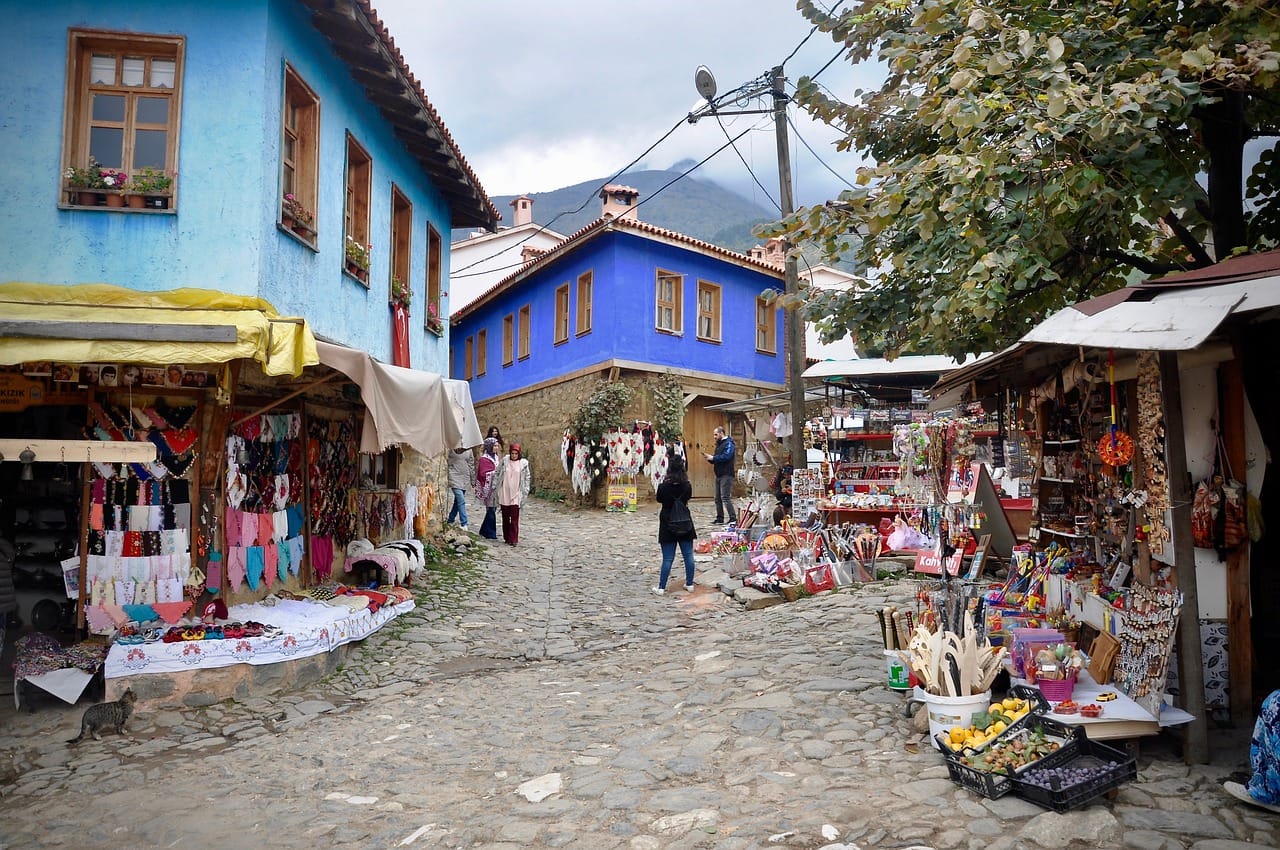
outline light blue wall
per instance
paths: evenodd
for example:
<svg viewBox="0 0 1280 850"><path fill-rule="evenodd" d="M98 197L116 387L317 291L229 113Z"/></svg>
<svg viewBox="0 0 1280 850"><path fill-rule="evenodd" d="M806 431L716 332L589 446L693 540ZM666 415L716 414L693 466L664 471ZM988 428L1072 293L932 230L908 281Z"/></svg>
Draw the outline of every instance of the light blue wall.
<svg viewBox="0 0 1280 850"><path fill-rule="evenodd" d="M218 3L144 0L122 3L50 1L36 5L3 0L7 47L0 57L0 150L5 150L6 193L0 208L0 279L63 284L103 282L149 291L192 286L266 298L283 314L305 316L317 333L390 360L390 316L388 303L390 192L393 181L413 204L411 354L414 367L443 372L447 365L446 341L424 331L426 224L431 221L446 240L442 287L447 290L449 214L445 202L314 28L304 6L291 0L222 0ZM181 35L185 40L176 215L58 209L68 27ZM317 251L276 229L279 188L280 116L286 59L320 97L320 168ZM349 128L373 159L372 221L373 265L369 290L342 273L345 134Z"/></svg>
<svg viewBox="0 0 1280 850"><path fill-rule="evenodd" d="M666 367L694 370L731 379L784 383L786 366L782 351L782 318L778 312L778 354L770 355L755 351L755 298L767 288L782 289L778 278L694 251L625 233L605 233L531 276L517 290L506 293L454 324L452 376L464 376L465 339L486 328L488 346L486 375L471 379L473 401L480 401L616 358ZM684 275L682 336L659 333L653 328L656 305L656 269ZM721 343L710 343L696 339L696 289L699 279L722 286ZM530 305L531 325L530 358L502 366L502 319L526 304ZM593 331L579 338L576 333L578 275L589 270L594 274ZM571 316L569 341L554 345L555 289L566 282L570 284Z"/></svg>

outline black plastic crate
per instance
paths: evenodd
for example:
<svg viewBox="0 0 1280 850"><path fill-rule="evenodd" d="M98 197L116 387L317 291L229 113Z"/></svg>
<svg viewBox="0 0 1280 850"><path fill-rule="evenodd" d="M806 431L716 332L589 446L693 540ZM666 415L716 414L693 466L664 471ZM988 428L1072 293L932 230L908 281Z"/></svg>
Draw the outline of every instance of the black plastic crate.
<svg viewBox="0 0 1280 850"><path fill-rule="evenodd" d="M949 775L952 781L989 799L998 799L1014 790L1014 777L1030 768L1042 765L1051 760L1064 759L1074 752L1082 739L1087 739L1082 728L1069 726L1033 713L1027 716L1036 718L1029 728L1042 728L1047 735L1064 740L1059 750L1010 774L1003 772L991 772L980 770L964 763L961 759L967 755L974 755L985 751L987 747L975 750L969 748L955 753L947 749L943 751ZM999 740L1009 740L1003 734Z"/></svg>
<svg viewBox="0 0 1280 850"><path fill-rule="evenodd" d="M1060 750L1041 760L1012 778L1013 788L1019 797L1059 813L1063 813L1079 808L1137 776L1136 758L1120 750L1089 739L1085 733L1071 753ZM1112 762L1116 765L1083 782L1063 788L1056 777L1050 779L1051 787L1047 788L1027 781L1024 777L1033 768L1082 767L1096 767L1106 765Z"/></svg>
<svg viewBox="0 0 1280 850"><path fill-rule="evenodd" d="M1007 727L1000 735L975 749L965 748L971 751L981 752L996 743L1011 738L1029 724L1051 711L1051 705L1043 696L1038 688L1022 685L1015 685L1009 691L1010 696L1026 700L1032 704L1028 713ZM945 753L952 752L947 740L948 734L944 730L934 736L939 750Z"/></svg>

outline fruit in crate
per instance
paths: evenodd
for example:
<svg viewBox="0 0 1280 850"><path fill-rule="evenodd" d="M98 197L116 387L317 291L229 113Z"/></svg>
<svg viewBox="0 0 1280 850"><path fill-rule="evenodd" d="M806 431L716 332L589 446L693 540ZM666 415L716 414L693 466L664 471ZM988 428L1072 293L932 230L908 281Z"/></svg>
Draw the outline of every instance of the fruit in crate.
<svg viewBox="0 0 1280 850"><path fill-rule="evenodd" d="M1016 722L1029 713L1032 705L1026 700L1012 697L999 702L991 703L987 711L974 714L969 728L957 726L949 730L946 737L947 745L954 753L966 748L979 749L987 745Z"/></svg>
<svg viewBox="0 0 1280 850"><path fill-rule="evenodd" d="M1049 768L1031 768L1019 777L1022 781L1035 786L1051 790L1059 790L1073 787L1112 773L1121 766L1115 761L1103 762L1099 761L1095 764L1073 764Z"/></svg>
<svg viewBox="0 0 1280 850"><path fill-rule="evenodd" d="M1008 774L1025 766L1033 763L1058 750L1061 746L1061 742L1046 735L1043 729L1037 728L1033 730L1024 730L1010 739L998 742L983 752L969 753L960 757L961 761L968 766L983 772L1000 773Z"/></svg>

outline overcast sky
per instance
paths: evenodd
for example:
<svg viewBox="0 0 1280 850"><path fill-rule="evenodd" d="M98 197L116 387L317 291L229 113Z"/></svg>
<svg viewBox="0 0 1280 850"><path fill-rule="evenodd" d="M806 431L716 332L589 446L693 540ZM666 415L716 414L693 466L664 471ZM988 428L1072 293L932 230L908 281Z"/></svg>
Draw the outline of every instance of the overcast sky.
<svg viewBox="0 0 1280 850"><path fill-rule="evenodd" d="M711 69L723 94L785 60L812 28L789 0L652 0L635 4L592 0L545 0L535 3L500 0L482 4L412 0L373 0L373 5L490 196L539 192L612 175L627 165L688 114L699 97L693 83L695 69L702 63ZM772 117L756 114L723 119L731 135L756 125L736 146L769 195L757 188L742 161L728 148L695 172L773 209L778 195L777 153ZM693 125L685 123L636 167L667 168L684 159L702 160L727 140L714 118ZM821 202L838 194L843 185L791 134L796 205ZM858 159L832 149L835 133L792 106L791 114L800 134L828 165L851 182ZM828 36L816 32L784 66L789 81L815 73L839 51ZM855 88L876 85L875 69L853 69L841 55L818 79L846 102Z"/></svg>

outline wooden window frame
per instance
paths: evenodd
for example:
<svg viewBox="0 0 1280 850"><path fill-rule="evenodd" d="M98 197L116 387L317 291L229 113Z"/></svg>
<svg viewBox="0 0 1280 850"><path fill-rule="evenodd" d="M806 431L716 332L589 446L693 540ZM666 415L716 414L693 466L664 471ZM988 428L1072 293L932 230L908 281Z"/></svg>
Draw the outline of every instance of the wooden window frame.
<svg viewBox="0 0 1280 850"><path fill-rule="evenodd" d="M593 271L588 271L579 275L577 281L577 298L576 335L581 336L591 332L593 321Z"/></svg>
<svg viewBox="0 0 1280 850"><path fill-rule="evenodd" d="M475 373L477 377L481 377L485 375L487 370L487 329L482 328L478 330L476 337L476 358Z"/></svg>
<svg viewBox="0 0 1280 850"><path fill-rule="evenodd" d="M281 122L280 183L279 226L313 247L316 243L319 223L318 204L320 103L319 97L292 65L286 62L284 71ZM297 202L312 214L313 220L310 224L285 226L284 196L291 193Z"/></svg>
<svg viewBox="0 0 1280 850"><path fill-rule="evenodd" d="M569 283L566 282L556 288L555 295L555 325L554 344L559 345L568 341L570 335L569 331L570 321L570 298Z"/></svg>
<svg viewBox="0 0 1280 850"><path fill-rule="evenodd" d="M527 304L519 308L518 315L517 340L517 356L519 360L525 360L530 357L531 349L531 306Z"/></svg>
<svg viewBox="0 0 1280 850"><path fill-rule="evenodd" d="M362 269L355 261L347 259L345 249L348 239L369 250L370 241L372 160L365 148L359 143L351 133L347 131L345 148L346 152L344 182L345 186L344 203L344 245L343 264L344 272L368 287L370 271L368 267ZM369 265L373 259L369 255Z"/></svg>
<svg viewBox="0 0 1280 850"><path fill-rule="evenodd" d="M508 313L503 319L503 366L508 367L514 364L514 323L515 319L514 314Z"/></svg>
<svg viewBox="0 0 1280 850"><path fill-rule="evenodd" d="M655 331L678 336L683 334L683 310L682 301L684 276L659 269L656 273L655 296ZM664 297L664 283L672 281L670 298ZM672 320L670 327L663 324L664 312L669 312Z"/></svg>
<svg viewBox="0 0 1280 850"><path fill-rule="evenodd" d="M427 230L426 274L426 306L424 310L424 325L427 330L437 335L443 335L445 322L443 310L441 285L442 281L443 245L441 234L428 223ZM435 317L433 320L431 308L433 304L435 309Z"/></svg>
<svg viewBox="0 0 1280 850"><path fill-rule="evenodd" d="M361 480L367 478L373 482L376 489L385 490L399 490L398 475L400 463L399 447L393 446L380 453L374 454L360 453Z"/></svg>
<svg viewBox="0 0 1280 850"><path fill-rule="evenodd" d="M464 344L464 374L463 376L465 380L470 380L473 378L474 336L466 336Z"/></svg>
<svg viewBox="0 0 1280 850"><path fill-rule="evenodd" d="M722 342L722 286L708 281L701 280L697 282L697 311L696 337L701 341L717 343ZM704 294L709 296L710 304L704 304ZM704 333L704 323L707 327Z"/></svg>
<svg viewBox="0 0 1280 850"><path fill-rule="evenodd" d="M755 321L756 333L756 352L777 355L777 310L773 302L757 296Z"/></svg>
<svg viewBox="0 0 1280 850"><path fill-rule="evenodd" d="M65 175L70 167L85 168L89 163L92 126L119 125L122 132L120 170L131 176L136 173L136 132L159 129L160 125L145 124L136 120L136 99L162 97L168 100L163 171L173 182L167 195L155 207L148 204L142 210L176 213L179 142L181 135L181 107L185 62L185 37L79 28L69 28L68 33L60 175ZM144 59L144 79L149 80L153 62L158 59L171 59L174 63L173 87L122 85L123 59ZM95 91L126 96L125 119L121 122L94 121L92 117L93 95ZM91 82L92 59L95 52L117 56L115 84L109 85ZM59 181L59 205L67 207L87 208L78 203L79 190L71 189L63 176ZM132 209L122 204L118 209L122 211Z"/></svg>
<svg viewBox="0 0 1280 850"><path fill-rule="evenodd" d="M413 242L412 236L413 220L413 206L405 194L393 182L391 190L390 215L390 268L387 281L388 303L394 303L393 293L394 279L398 278L411 288L410 272Z"/></svg>

